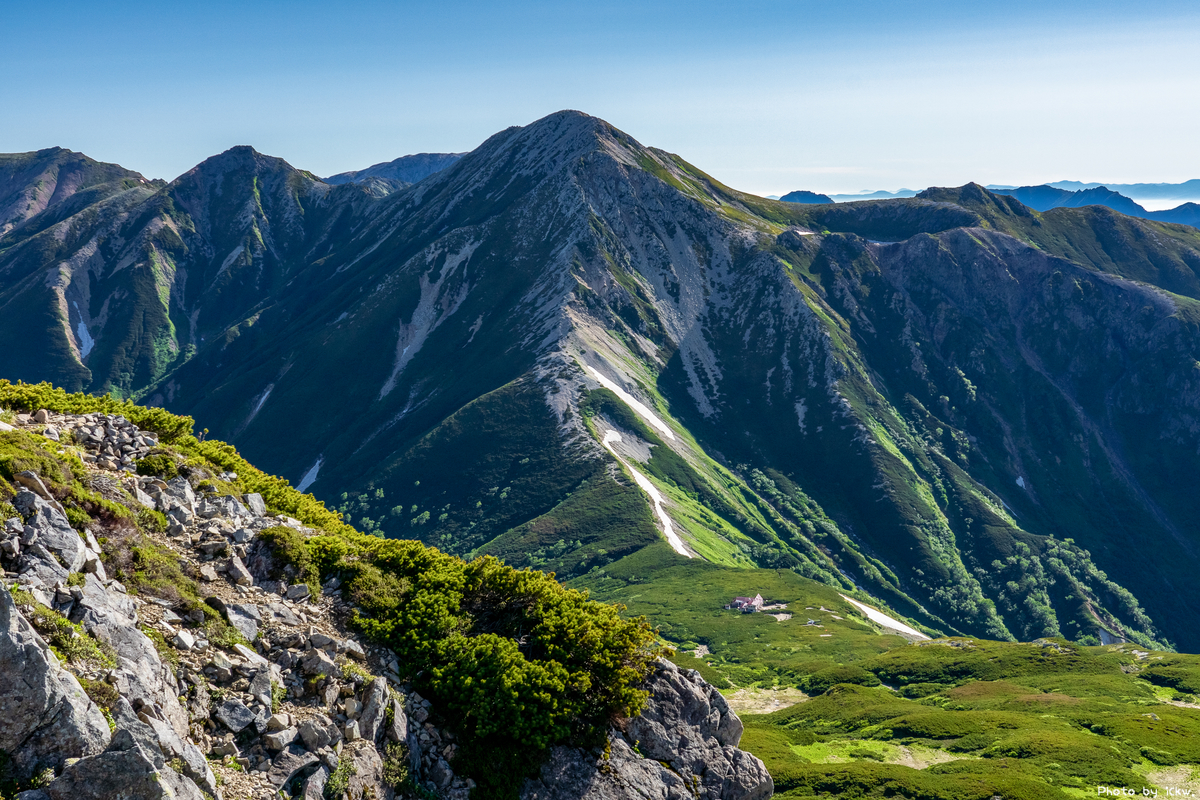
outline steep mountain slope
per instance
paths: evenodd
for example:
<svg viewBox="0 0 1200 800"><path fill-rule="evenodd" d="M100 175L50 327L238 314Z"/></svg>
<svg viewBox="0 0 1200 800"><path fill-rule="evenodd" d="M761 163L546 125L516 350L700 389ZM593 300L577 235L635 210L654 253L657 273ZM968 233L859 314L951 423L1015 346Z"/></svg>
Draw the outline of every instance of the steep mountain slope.
<svg viewBox="0 0 1200 800"><path fill-rule="evenodd" d="M125 383L97 376L78 385L136 387L146 399L194 416L255 460L331 501L364 529L425 541L462 555L489 553L586 581L635 563L640 580L694 557L719 565L784 567L848 591L867 590L921 625L998 638L1123 636L1195 647L1197 520L1183 476L1197 474L1200 231L1125 217L1103 208L1038 212L974 185L897 200L815 206L770 201L735 192L674 157L581 113L565 112L501 132L442 172L384 197L353 185L331 187L246 149L213 159L151 197L130 198L177 233L179 244L145 245L147 272L172 264L163 316L172 321L177 350ZM29 282L52 264L0 239L1 298L23 264ZM26 350L39 364L68 363L41 344ZM114 252L92 262L97 276L115 272ZM22 367L3 370L14 378L45 376Z"/></svg>
<svg viewBox="0 0 1200 800"><path fill-rule="evenodd" d="M35 152L18 154L0 154L0 237L50 208L73 198L77 207L99 200L122 189L148 182L141 175L114 164L97 162L83 155L61 148L55 147Z"/></svg>
<svg viewBox="0 0 1200 800"><path fill-rule="evenodd" d="M430 175L445 169L461 158L464 153L422 153L400 157L389 162L376 164L361 170L340 173L324 179L327 184L336 185L348 183L361 183L371 179L378 179L391 182L396 189L419 182Z"/></svg>
<svg viewBox="0 0 1200 800"><path fill-rule="evenodd" d="M237 324L253 324L254 314L289 280L294 267L321 255L346 224L342 211L371 202L371 195L356 186L334 188L277 160L240 146L210 159L168 185L129 180L99 185L100 197L89 204L59 203L0 238L0 340L15 342L34 336L43 343L41 352L18 348L10 357L8 374L53 381L69 388L125 394L148 385L211 336L236 336Z"/></svg>

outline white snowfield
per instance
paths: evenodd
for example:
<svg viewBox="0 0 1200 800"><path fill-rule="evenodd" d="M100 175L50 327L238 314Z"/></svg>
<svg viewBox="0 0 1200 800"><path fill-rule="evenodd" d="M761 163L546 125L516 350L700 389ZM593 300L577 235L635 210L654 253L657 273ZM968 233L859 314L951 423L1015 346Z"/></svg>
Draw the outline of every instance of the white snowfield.
<svg viewBox="0 0 1200 800"><path fill-rule="evenodd" d="M318 457L315 463L310 469L302 478L300 482L296 487L296 491L303 492L316 481L320 469L323 464L323 455Z"/></svg>
<svg viewBox="0 0 1200 800"><path fill-rule="evenodd" d="M843 594L839 594L842 598L863 612L868 618L884 627L921 639L929 639L930 637L872 607L866 605Z"/></svg>
<svg viewBox="0 0 1200 800"><path fill-rule="evenodd" d="M674 531L672 523L663 506L664 498L657 488L651 481L630 465L615 452L612 443L621 441L621 435L616 431L610 430L605 433L601 444L607 449L630 471L639 487L652 499L655 512L663 526L664 534L668 542L677 553L689 558L694 557L687 550L678 534Z"/></svg>
<svg viewBox="0 0 1200 800"><path fill-rule="evenodd" d="M636 413L670 440L674 441L676 438L672 430L647 407L629 394L614 382L589 365L587 368L596 380L603 386L616 394Z"/></svg>

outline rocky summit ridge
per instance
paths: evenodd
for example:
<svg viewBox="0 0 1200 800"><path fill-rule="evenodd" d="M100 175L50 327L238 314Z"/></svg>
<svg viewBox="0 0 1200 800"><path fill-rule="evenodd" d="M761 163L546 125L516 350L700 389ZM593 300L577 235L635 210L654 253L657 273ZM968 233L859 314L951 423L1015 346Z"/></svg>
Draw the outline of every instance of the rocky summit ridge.
<svg viewBox="0 0 1200 800"><path fill-rule="evenodd" d="M213 483L237 478L231 474L211 475L182 463L173 479L135 474L133 463L152 463L159 437L110 414L56 414L41 410L0 424L0 432L33 433L50 443L74 441L82 456L80 482L132 514L163 514L162 528L141 530L150 540L132 544L129 522L93 524L80 534L36 470L21 471L0 545L5 591L0 592L0 749L7 755L0 792L16 786L22 800L173 798L387 798L404 795L466 799L475 783L455 773L456 740L452 731L435 725L436 709L412 688L392 652L362 640L347 625L354 606L335 576L316 588L303 582L263 543L263 531L284 526L305 536L316 533L294 518L268 514L262 495L223 495ZM527 781L519 796L528 800L613 800L651 797L716 800L764 800L774 787L761 761L737 748L743 726L722 696L695 673L663 660L645 682L650 697L641 715L613 724L602 748L555 747L537 777ZM137 594L107 573L133 560L177 562L179 575L195 575L204 604L190 607L170 583Z"/></svg>

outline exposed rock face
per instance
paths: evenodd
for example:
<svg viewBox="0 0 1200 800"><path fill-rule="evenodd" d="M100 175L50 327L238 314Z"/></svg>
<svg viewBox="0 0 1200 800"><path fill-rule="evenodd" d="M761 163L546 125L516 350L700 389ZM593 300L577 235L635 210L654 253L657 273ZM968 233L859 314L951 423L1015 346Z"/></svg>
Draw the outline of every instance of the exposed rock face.
<svg viewBox="0 0 1200 800"><path fill-rule="evenodd" d="M704 681L694 669L685 671L663 660L647 685L651 695L641 715L629 721L624 732L611 732L606 752L600 754L575 748L557 747L537 780L528 781L522 792L522 800L630 800L648 798L723 800L762 800L773 795L774 784L761 760L737 748L743 728L741 722L718 691Z"/></svg>
<svg viewBox="0 0 1200 800"><path fill-rule="evenodd" d="M42 788L21 793L22 800L250 800L277 794L324 799L326 784L340 767L346 799L392 800L395 788L384 778L406 762L411 780L447 800L467 800L474 783L455 772L456 737L435 725L435 709L401 679L395 653L357 641L345 626L353 607L341 598L336 577L315 596L303 583L288 587L286 568L270 563L257 538L263 529L281 525L312 533L293 518L266 515L261 499L205 496L183 477L167 482L116 470L119 461L99 458L103 444L77 432L110 428L134 441L146 438L125 420L43 414L43 421L85 443L85 461L131 505L154 507L173 522L154 542L175 552L188 573L201 575L206 609L221 616L249 642L211 643L205 612L165 598L131 595L98 564L103 536L77 533L37 475L27 475L14 505L24 517L0 521L0 561L10 579L0 593L0 749L11 756L18 782L27 787L35 775L46 779ZM594 800L651 797L760 800L772 791L761 762L736 748L742 725L717 692L697 677L664 661L650 681L651 698L643 717L611 732L608 754L558 747L539 780L528 783L525 799ZM16 603L9 589L18 588L106 646L115 667L60 662L28 620L34 608ZM85 692L72 670L117 692L106 717ZM173 646L179 658L171 668L158 648ZM147 633L161 634L158 647Z"/></svg>
<svg viewBox="0 0 1200 800"><path fill-rule="evenodd" d="M84 692L76 678L61 667L45 642L19 612L9 591L0 591L0 721L0 749L9 755L16 766L18 778L26 778L43 769L60 767L65 759L93 755L103 751L109 740L109 730L103 715Z"/></svg>

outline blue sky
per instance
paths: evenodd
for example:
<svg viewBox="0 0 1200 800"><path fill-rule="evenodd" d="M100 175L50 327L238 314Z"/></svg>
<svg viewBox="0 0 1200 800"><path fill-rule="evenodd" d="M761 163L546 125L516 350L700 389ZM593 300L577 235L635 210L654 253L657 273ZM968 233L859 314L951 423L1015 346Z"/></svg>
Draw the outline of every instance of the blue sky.
<svg viewBox="0 0 1200 800"><path fill-rule="evenodd" d="M831 192L980 183L1039 183L1057 179L1176 182L1200 176L1195 134L1200 123L1200 6L1176 2L807 2L505 2L126 2L6 2L0 30L0 153L60 145L168 180L230 145L247 144L323 176L415 152L470 150L493 132L571 107L605 118L642 142L675 152L731 186L765 195L800 188Z"/></svg>

